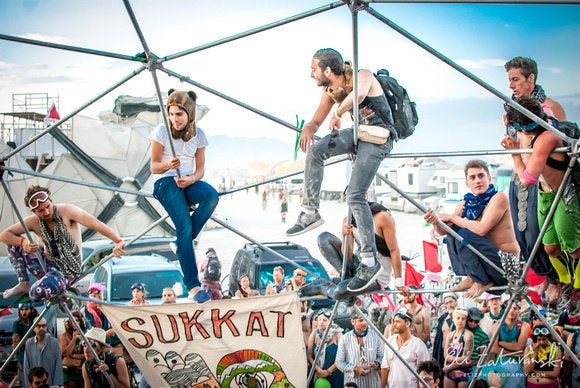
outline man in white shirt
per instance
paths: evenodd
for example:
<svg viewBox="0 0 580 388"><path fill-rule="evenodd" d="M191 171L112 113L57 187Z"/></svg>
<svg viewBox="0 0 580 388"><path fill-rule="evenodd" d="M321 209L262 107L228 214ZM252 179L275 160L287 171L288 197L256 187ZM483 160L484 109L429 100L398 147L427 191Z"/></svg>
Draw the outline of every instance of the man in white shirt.
<svg viewBox="0 0 580 388"><path fill-rule="evenodd" d="M422 340L412 335L410 329L413 318L406 308L402 308L395 314L392 324L395 334L387 339L388 343L404 358L407 364L415 370L421 362L431 359L426 345ZM386 346L385 353L381 365L381 387L417 387L417 380L414 374L410 371L408 366L400 360L390 347Z"/></svg>

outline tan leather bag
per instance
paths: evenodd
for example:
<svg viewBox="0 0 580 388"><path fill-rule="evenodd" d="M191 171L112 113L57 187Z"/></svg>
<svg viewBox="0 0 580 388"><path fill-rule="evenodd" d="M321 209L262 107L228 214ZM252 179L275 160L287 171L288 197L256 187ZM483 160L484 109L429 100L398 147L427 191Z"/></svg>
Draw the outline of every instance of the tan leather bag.
<svg viewBox="0 0 580 388"><path fill-rule="evenodd" d="M388 139L390 135L390 131L384 127L367 125L359 125L358 130L358 139L361 141L367 142L380 145L385 144Z"/></svg>

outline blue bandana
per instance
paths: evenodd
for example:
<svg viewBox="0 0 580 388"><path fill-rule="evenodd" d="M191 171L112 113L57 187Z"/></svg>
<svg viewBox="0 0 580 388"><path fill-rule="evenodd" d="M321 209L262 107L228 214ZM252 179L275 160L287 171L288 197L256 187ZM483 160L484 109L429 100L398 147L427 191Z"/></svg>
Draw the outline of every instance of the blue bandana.
<svg viewBox="0 0 580 388"><path fill-rule="evenodd" d="M465 204L463 213L463 217L469 220L474 220L478 218L481 214L491 199L497 192L493 184L490 184L487 190L483 194L477 195L470 193L465 194L464 198Z"/></svg>

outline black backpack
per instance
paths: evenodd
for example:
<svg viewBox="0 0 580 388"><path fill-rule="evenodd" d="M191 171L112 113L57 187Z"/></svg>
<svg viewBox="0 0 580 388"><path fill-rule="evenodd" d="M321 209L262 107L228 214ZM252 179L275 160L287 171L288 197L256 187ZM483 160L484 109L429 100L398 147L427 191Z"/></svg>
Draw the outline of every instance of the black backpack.
<svg viewBox="0 0 580 388"><path fill-rule="evenodd" d="M388 102L391 109L394 122L394 126L397 132L399 139L404 139L412 135L418 122L418 116L415 103L411 101L405 88L400 85L395 78L391 77L388 70L384 69L379 69L375 75L381 86L386 96Z"/></svg>
<svg viewBox="0 0 580 388"><path fill-rule="evenodd" d="M567 136L574 139L580 139L580 130L576 122L562 121L558 121L553 118L553 126L561 132ZM571 182L574 187L576 194L580 200L580 164L577 160L571 172L571 177L570 175ZM568 146L572 146L571 142L564 141L564 144Z"/></svg>
<svg viewBox="0 0 580 388"><path fill-rule="evenodd" d="M219 281L221 278L221 265L218 256L208 256L208 262L204 272L204 280L215 281Z"/></svg>

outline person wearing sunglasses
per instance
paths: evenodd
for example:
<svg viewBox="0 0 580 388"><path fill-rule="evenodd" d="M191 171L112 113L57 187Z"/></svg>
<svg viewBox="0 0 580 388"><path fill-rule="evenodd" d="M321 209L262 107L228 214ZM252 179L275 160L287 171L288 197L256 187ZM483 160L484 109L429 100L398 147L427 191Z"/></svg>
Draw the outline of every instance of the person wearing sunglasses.
<svg viewBox="0 0 580 388"><path fill-rule="evenodd" d="M102 222L82 209L72 204L53 204L49 188L35 185L28 188L24 200L27 207L32 211L33 215L24 218L23 222L30 232L34 233L42 240L43 248L37 242L29 241L27 237L22 237L25 233L24 227L20 222L9 227L0 234L0 241L8 245L8 251L11 262L16 271L19 283L11 289L5 290L3 294L4 298L29 292L32 301L44 301L68 288L80 276L82 259L81 252L82 245L81 226L98 232L115 243L113 253L116 257L120 257L125 253L123 249L123 241L118 234ZM31 287L29 281L28 270L39 280ZM46 265L46 271L42 268L41 259Z"/></svg>
<svg viewBox="0 0 580 388"><path fill-rule="evenodd" d="M347 203L361 231L360 265L347 287L349 291L359 293L374 282L381 272L381 266L377 259L372 215L366 200L366 194L383 159L388 156L393 147L394 141L398 140L398 134L393 124L392 112L380 83L369 70L363 69L358 71L358 84L357 97L359 101L355 105L352 82L353 70L350 63L344 61L340 53L332 48L325 48L317 51L313 56L311 63L311 76L323 90L319 105L311 121L305 124L301 133L299 142L301 150L307 153L304 175L304 198L302 204L302 210L295 225L286 231L286 236L293 236L304 233L323 224L323 220L318 211L320 203L320 193L324 172L324 161L333 156L356 153L346 194ZM352 125L342 129L341 116L354 109L358 110L359 124L371 126L386 133L386 140L381 144L358 140ZM329 129L334 130L315 143L314 135L330 113Z"/></svg>
<svg viewBox="0 0 580 388"><path fill-rule="evenodd" d="M547 222L547 229L542 238L544 248L554 268L558 272L560 283L569 284L575 278L570 295L564 295L562 299L569 302L567 307L571 316L580 315L580 268L577 264L580 256L580 210L577 189L569 183L565 188L562 195L558 200L556 209L551 219L547 220L547 215L556 198L556 194L562 182L569 163L569 158L566 153L554 152L555 149L564 146L563 140L550 130L547 130L511 106L506 106L508 125L525 134L533 136L531 143L532 152L527 161L523 160L521 154L517 153L512 154L514 170L518 175L523 185L528 187L538 185L538 192L537 213L539 225L543 225ZM541 119L551 121L555 125L554 121L543 112L540 102L530 97L522 97L516 100L522 106ZM519 141L505 136L501 143L506 150L516 150L522 147ZM575 274L570 274L569 265L572 260L574 269Z"/></svg>
<svg viewBox="0 0 580 388"><path fill-rule="evenodd" d="M479 308L475 307L468 308L468 316L465 328L472 332L473 336L473 351L470 358L470 365L473 367L471 373L470 380L474 373L477 365L480 359L480 355L485 351L490 341L489 337L480 326L480 322L483 318L483 314Z"/></svg>
<svg viewBox="0 0 580 388"><path fill-rule="evenodd" d="M83 365L82 372L85 388L99 388L130 387L128 371L124 358L108 351L108 346L106 342L106 334L104 330L99 328L92 328L85 333L85 337L90 344L83 343L84 354L86 361ZM95 359L89 348L89 344L93 348L99 359ZM110 386L105 374L109 376L115 387Z"/></svg>
<svg viewBox="0 0 580 388"><path fill-rule="evenodd" d="M63 386L63 380L62 355L60 348L59 341L48 332L48 328L47 321L42 317L37 323L34 329L35 336L31 338L26 342L25 349L23 371L26 377L30 369L36 366L42 366L48 373L48 384L51 386Z"/></svg>
<svg viewBox="0 0 580 388"><path fill-rule="evenodd" d="M437 214L430 208L424 215L425 221L433 225L435 231L439 236L447 235L447 246L452 267L454 274L465 277L459 284L450 288L452 292L467 290L463 296L469 298L476 298L484 292L493 286L504 286L509 283L505 276L488 263L493 263L496 268L502 269L501 257L509 258L510 263L518 261L520 249L516 239L509 206L508 198L505 193L497 191L493 184L487 163L482 160L475 159L467 162L464 168L465 179L466 185L469 189L462 202L458 204L452 214L441 213ZM447 234L447 230L440 226L439 222L444 223L455 230L461 238L456 238ZM484 260L467 246L466 241L488 260Z"/></svg>
<svg viewBox="0 0 580 388"><path fill-rule="evenodd" d="M509 200L516 236L521 249L522 258L529 258L540 232L540 226L537 213L537 185L524 186L517 173L512 172L509 188ZM530 97L540 102L545 113L562 121L566 120L566 113L560 104L547 96L542 86L537 84L538 72L538 65L532 58L516 57L506 62L504 66L508 77L509 87L512 91L511 99L515 100L522 97ZM531 265L536 274L546 277L545 281L535 287L538 295L545 291L546 301L551 304L559 299L563 291L560 283L558 274L551 264L548 255L545 251L543 245L539 245ZM529 148L531 137L518 130L510 131L506 113L504 115L504 124L511 137L517 139L522 149ZM530 154L522 154L522 160L526 163Z"/></svg>
<svg viewBox="0 0 580 388"><path fill-rule="evenodd" d="M130 288L132 295L132 299L126 304L130 306L143 305L147 305L151 303L145 299L145 297L147 292L145 284L141 283L134 283Z"/></svg>
<svg viewBox="0 0 580 388"><path fill-rule="evenodd" d="M421 388L436 388L439 386L442 375L442 371L440 366L436 360L429 360L420 363L417 368L417 372L422 379L428 384L428 386L422 385L419 382L418 387ZM408 388L414 388L413 386Z"/></svg>
<svg viewBox="0 0 580 388"><path fill-rule="evenodd" d="M552 335L547 327L542 324L534 327L532 334L532 344L528 346L524 359L524 371L527 375L527 388L557 388L560 386L559 377L561 368L562 356L562 352L555 341L553 341Z"/></svg>

